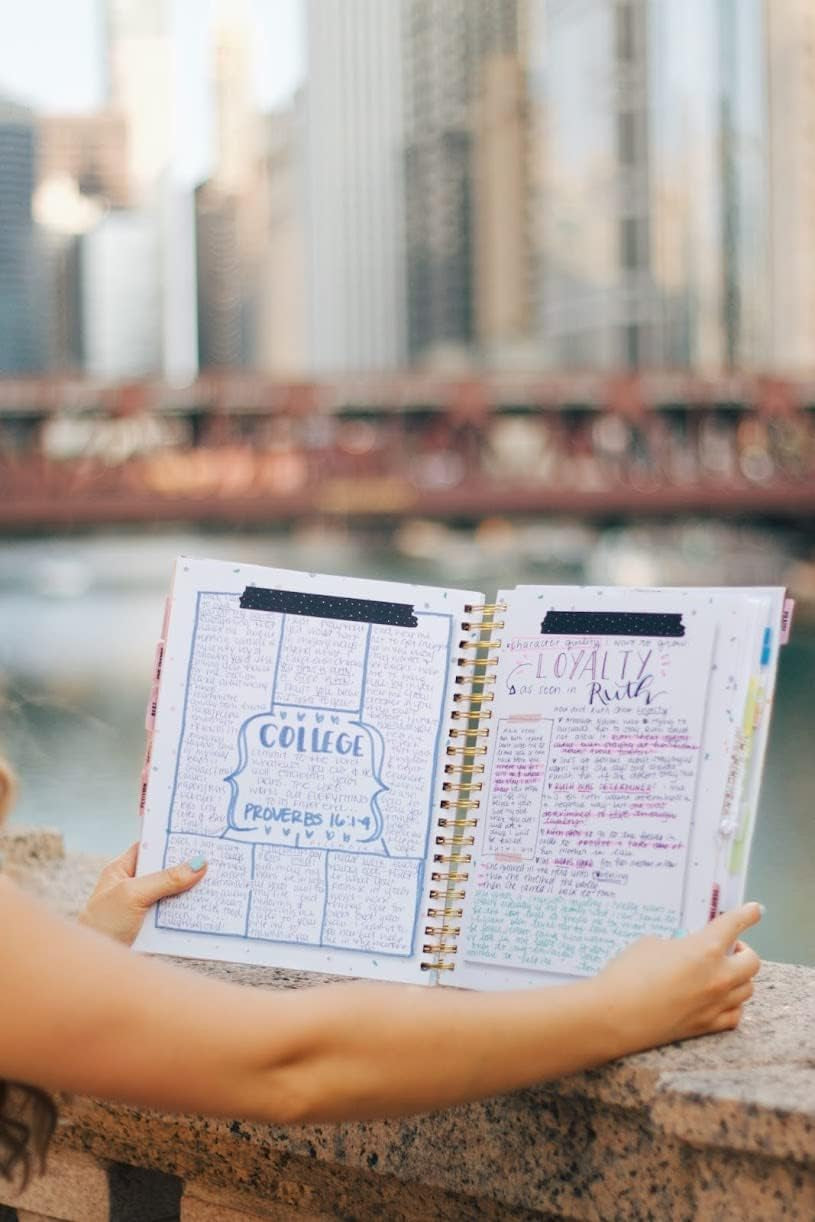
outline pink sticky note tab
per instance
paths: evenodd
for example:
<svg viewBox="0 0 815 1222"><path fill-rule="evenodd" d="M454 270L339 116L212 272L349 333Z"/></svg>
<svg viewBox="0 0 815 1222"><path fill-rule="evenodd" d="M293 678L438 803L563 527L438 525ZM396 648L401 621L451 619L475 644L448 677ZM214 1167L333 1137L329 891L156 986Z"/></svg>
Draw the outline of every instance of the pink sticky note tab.
<svg viewBox="0 0 815 1222"><path fill-rule="evenodd" d="M157 709L158 695L158 685L154 684L152 688L150 698L147 705L145 721L145 727L148 732L152 731L154 727Z"/></svg>
<svg viewBox="0 0 815 1222"><path fill-rule="evenodd" d="M148 776L146 768L141 774L140 785L139 815L143 815L145 809L148 784Z"/></svg>
<svg viewBox="0 0 815 1222"><path fill-rule="evenodd" d="M159 682L161 675L161 670L163 661L165 645L164 640L159 640L156 647L154 662L154 679L155 683Z"/></svg>
<svg viewBox="0 0 815 1222"><path fill-rule="evenodd" d="M161 639L166 641L168 629L172 602L172 600L168 596L165 600L161 633Z"/></svg>
<svg viewBox="0 0 815 1222"><path fill-rule="evenodd" d="M790 637L792 621L795 604L795 599L785 599L782 611L780 631L780 644L784 645L789 642Z"/></svg>

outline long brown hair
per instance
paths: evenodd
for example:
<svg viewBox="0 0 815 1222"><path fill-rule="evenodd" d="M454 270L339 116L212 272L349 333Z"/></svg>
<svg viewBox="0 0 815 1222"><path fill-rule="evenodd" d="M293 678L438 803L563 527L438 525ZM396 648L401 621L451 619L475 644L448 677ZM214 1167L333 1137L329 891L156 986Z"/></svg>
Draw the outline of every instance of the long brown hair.
<svg viewBox="0 0 815 1222"><path fill-rule="evenodd" d="M45 1155L56 1125L57 1113L52 1098L41 1089L0 1079L0 1176L8 1179L19 1178L20 1188L24 1187L33 1171L43 1172L45 1165ZM0 756L0 825L11 807L16 793L16 782L13 772Z"/></svg>

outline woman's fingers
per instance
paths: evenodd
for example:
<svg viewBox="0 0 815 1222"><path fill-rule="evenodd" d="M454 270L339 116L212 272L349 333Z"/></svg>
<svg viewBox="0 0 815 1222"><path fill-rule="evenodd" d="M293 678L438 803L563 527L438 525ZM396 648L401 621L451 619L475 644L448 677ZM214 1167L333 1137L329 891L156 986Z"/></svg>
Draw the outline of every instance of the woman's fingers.
<svg viewBox="0 0 815 1222"><path fill-rule="evenodd" d="M146 908L161 899L187 891L202 878L206 870L206 861L201 857L195 857L188 862L134 879L131 884L131 894L140 906Z"/></svg>
<svg viewBox="0 0 815 1222"><path fill-rule="evenodd" d="M129 848L106 864L101 873L101 877L107 880L116 880L127 877L132 878L135 873L138 856L138 842L134 842Z"/></svg>
<svg viewBox="0 0 815 1222"><path fill-rule="evenodd" d="M711 1028L712 1031L723 1031L735 1029L738 1025L741 1019L742 1015L741 1007L734 1007L719 1014L715 1020Z"/></svg>
<svg viewBox="0 0 815 1222"><path fill-rule="evenodd" d="M752 948L740 943L740 948L728 957L726 965L729 975L729 982L731 987L735 987L752 979L759 970L762 961Z"/></svg>
<svg viewBox="0 0 815 1222"><path fill-rule="evenodd" d="M745 984L739 986L726 995L722 1003L723 1010L729 1010L741 1006L753 996L754 992L754 986L751 980Z"/></svg>
<svg viewBox="0 0 815 1222"><path fill-rule="evenodd" d="M704 932L706 937L715 943L722 951L726 951L736 943L742 933L759 922L763 914L763 906L756 902L750 902L730 911L722 914L708 925Z"/></svg>

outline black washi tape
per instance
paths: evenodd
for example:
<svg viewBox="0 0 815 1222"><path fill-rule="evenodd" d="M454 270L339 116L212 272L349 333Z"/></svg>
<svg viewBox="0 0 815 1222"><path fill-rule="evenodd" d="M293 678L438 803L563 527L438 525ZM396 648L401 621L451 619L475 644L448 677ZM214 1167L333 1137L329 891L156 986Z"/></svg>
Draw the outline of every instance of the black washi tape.
<svg viewBox="0 0 815 1222"><path fill-rule="evenodd" d="M419 625L412 605L282 590L247 586L240 598L240 608L304 616L413 628Z"/></svg>
<svg viewBox="0 0 815 1222"><path fill-rule="evenodd" d="M632 612L614 612L548 611L541 625L541 633L571 636L624 636L676 638L684 636L685 632L681 614Z"/></svg>

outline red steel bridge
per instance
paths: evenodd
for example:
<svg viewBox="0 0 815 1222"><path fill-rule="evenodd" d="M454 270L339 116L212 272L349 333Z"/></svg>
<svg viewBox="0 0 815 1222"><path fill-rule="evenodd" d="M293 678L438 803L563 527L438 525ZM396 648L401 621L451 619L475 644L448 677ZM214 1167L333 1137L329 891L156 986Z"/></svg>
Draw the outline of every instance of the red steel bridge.
<svg viewBox="0 0 815 1222"><path fill-rule="evenodd" d="M406 515L464 521L496 515L576 515L598 519L692 513L786 519L815 518L815 383L745 375L703 377L664 373L629 376L494 374L462 379L420 373L283 382L238 371L204 375L184 387L149 381L113 385L70 377L0 379L0 528L7 530L134 522L280 523L297 519L392 520Z"/></svg>

